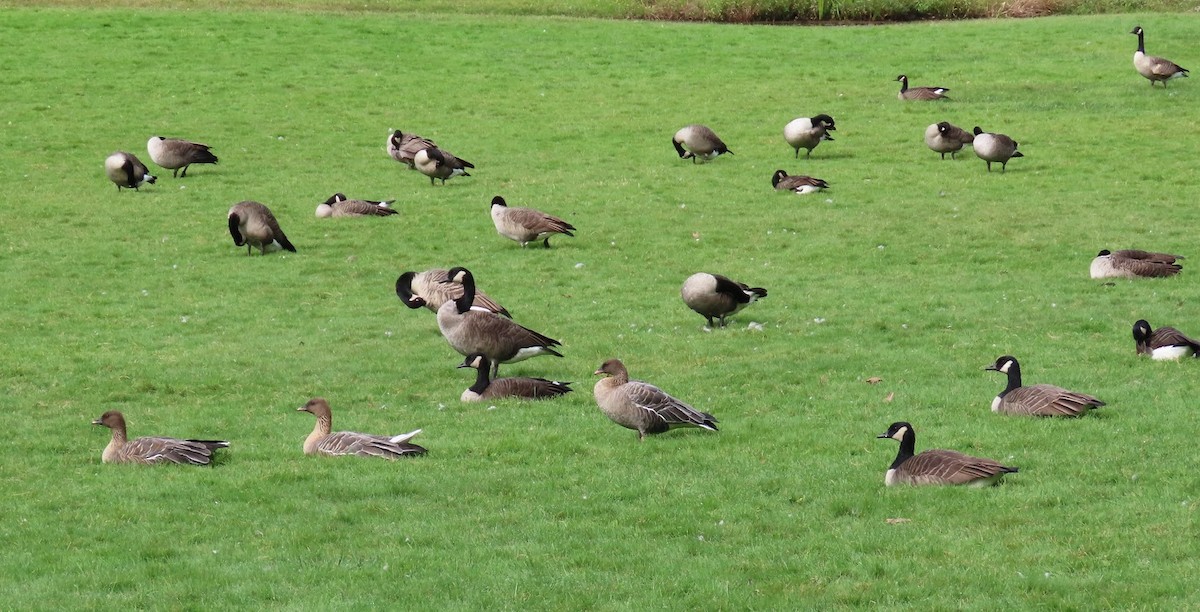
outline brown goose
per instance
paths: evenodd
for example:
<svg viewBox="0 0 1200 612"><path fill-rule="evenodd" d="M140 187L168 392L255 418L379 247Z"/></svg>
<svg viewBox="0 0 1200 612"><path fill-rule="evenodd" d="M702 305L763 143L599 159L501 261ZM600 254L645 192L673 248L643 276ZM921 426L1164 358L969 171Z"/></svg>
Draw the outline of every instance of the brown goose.
<svg viewBox="0 0 1200 612"><path fill-rule="evenodd" d="M989 173L991 169L991 163L998 162L1002 164L1002 174L1006 169L1007 160L1016 157L1023 157L1022 153L1017 150L1018 143L1006 135L985 132L977 125L974 129L973 150L979 158L985 160Z"/></svg>
<svg viewBox="0 0 1200 612"><path fill-rule="evenodd" d="M497 195L491 201L490 214L497 232L503 236L520 243L523 248L530 242L544 240L544 247L549 248L549 238L556 233L573 237L574 226L559 218L531 208L519 207L509 207L503 197Z"/></svg>
<svg viewBox="0 0 1200 612"><path fill-rule="evenodd" d="M415 154L424 149L437 147L433 141L411 133L405 134L397 130L389 134L387 145L387 153L396 161L405 164L411 169L415 169Z"/></svg>
<svg viewBox="0 0 1200 612"><path fill-rule="evenodd" d="M726 316L736 313L754 301L767 296L767 290L763 288L754 288L721 275L700 272L693 274L686 279L681 289L681 297L687 306L707 319L707 327L713 327L714 317L718 319L720 327L726 327Z"/></svg>
<svg viewBox="0 0 1200 612"><path fill-rule="evenodd" d="M151 159L156 164L164 168L173 170L173 176L186 177L186 173L190 164L218 164L218 158L211 153L209 145L189 141L181 139L155 136L148 140L147 149Z"/></svg>
<svg viewBox="0 0 1200 612"><path fill-rule="evenodd" d="M444 269L431 269L421 272L407 271L399 276L396 282L396 293L400 300L411 309L424 307L436 313L444 303L460 298L463 294L462 284L455 282L449 282L448 271ZM510 318L512 314L481 291L476 290L471 308L491 312Z"/></svg>
<svg viewBox="0 0 1200 612"><path fill-rule="evenodd" d="M236 246L247 246L247 254L250 255L252 246L259 248L261 254L265 255L266 250L280 248L296 253L296 249L287 239L271 211L263 204L253 201L243 201L230 208L228 215L228 228Z"/></svg>
<svg viewBox="0 0 1200 612"><path fill-rule="evenodd" d="M471 176L465 168L476 168L473 164L437 147L430 147L418 151L414 156L414 165L417 170L430 178L431 185L435 185L434 180L439 178L444 186L446 180L455 176Z"/></svg>
<svg viewBox="0 0 1200 612"><path fill-rule="evenodd" d="M950 153L953 160L956 154L963 146L972 144L974 140L974 135L948 122L943 121L938 123L929 125L924 134L924 141L930 149L941 154L943 161L946 154Z"/></svg>
<svg viewBox="0 0 1200 612"><path fill-rule="evenodd" d="M603 413L619 425L637 431L641 442L647 434L663 433L674 427L697 427L717 432L717 420L713 415L700 411L673 397L654 385L642 381L630 380L626 368L619 359L609 359L594 374L604 376L594 386L595 401Z"/></svg>
<svg viewBox="0 0 1200 612"><path fill-rule="evenodd" d="M1105 249L1100 251L1090 264L1090 275L1092 279L1109 278L1166 277L1178 274L1181 270L1181 265L1174 262L1184 257L1165 253L1157 253L1134 249L1119 250L1114 252Z"/></svg>
<svg viewBox="0 0 1200 612"><path fill-rule="evenodd" d="M821 142L826 140L831 141L835 140L827 133L836 130L834 118L825 114L819 114L811 118L803 117L795 119L784 126L783 134L786 142L795 149L794 157L798 159L798 152L801 147L806 149L806 157L810 157L813 149Z"/></svg>
<svg viewBox="0 0 1200 612"><path fill-rule="evenodd" d="M898 454L885 475L885 486L906 485L963 485L978 487L996 484L1005 474L1018 472L1018 468L1005 466L993 460L967 455L953 450L933 449L915 454L915 431L908 422L896 422L891 425L886 433L876 436L881 439L890 438L900 442Z"/></svg>
<svg viewBox="0 0 1200 612"><path fill-rule="evenodd" d="M216 449L230 447L229 441L213 440L179 439L166 437L142 437L127 441L126 423L121 411L106 411L100 418L92 421L92 425L101 425L111 429L112 437L102 454L102 463L123 463L150 464L169 463L195 465L210 465Z"/></svg>
<svg viewBox="0 0 1200 612"><path fill-rule="evenodd" d="M790 191L802 195L821 191L830 187L826 181L821 179L803 175L788 175L785 170L779 169L772 175L772 185L778 191Z"/></svg>
<svg viewBox="0 0 1200 612"><path fill-rule="evenodd" d="M1200 355L1200 343L1192 339L1173 327L1163 326L1152 330L1148 322L1144 320L1139 320L1133 326L1132 333L1135 343L1136 353L1149 355L1155 360L1175 360L1185 357L1195 357Z"/></svg>
<svg viewBox="0 0 1200 612"><path fill-rule="evenodd" d="M701 158L708 160L725 153L733 154L724 143L709 127L697 124L692 124L679 129L673 136L672 143L681 159L691 158L695 164Z"/></svg>
<svg viewBox="0 0 1200 612"><path fill-rule="evenodd" d="M944 94L950 89L942 87L909 87L907 76L902 74L895 79L901 83L901 88L898 94L898 99L903 100L931 100L950 99Z"/></svg>
<svg viewBox="0 0 1200 612"><path fill-rule="evenodd" d="M1165 89L1168 80L1188 76L1189 71L1174 63L1164 58L1148 55L1144 52L1144 32L1140 26L1136 26L1130 33L1138 36L1138 47L1133 57L1133 64L1138 73L1149 80L1152 88L1156 82L1162 82Z"/></svg>
<svg viewBox="0 0 1200 612"><path fill-rule="evenodd" d="M105 169L106 175L117 187L119 192L122 188L133 188L136 192L140 186L147 183L152 184L156 183L156 177L149 174L145 165L134 155L126 152L118 151L107 157L105 161Z"/></svg>
<svg viewBox="0 0 1200 612"><path fill-rule="evenodd" d="M476 353L468 356L457 368L473 368L477 370L476 382L462 393L460 400L466 402L500 398L545 399L560 396L572 391L569 382L551 381L543 378L523 377L511 377L490 379L489 374L491 366L490 360L483 354Z"/></svg>
<svg viewBox="0 0 1200 612"><path fill-rule="evenodd" d="M384 216L394 215L399 212L389 207L396 200L378 201L351 199L339 192L330 197L316 208L315 214L318 218L341 217Z"/></svg>
<svg viewBox="0 0 1200 612"><path fill-rule="evenodd" d="M1022 386L1020 366L1014 357L1006 355L998 358L994 364L986 366L984 370L1001 372L1007 374L1008 380L1007 386L992 402L992 411L1009 414L1040 416L1078 417L1092 409L1104 406L1105 402L1089 395L1073 392L1057 386L1045 384Z"/></svg>
<svg viewBox="0 0 1200 612"><path fill-rule="evenodd" d="M316 424L313 430L306 438L303 444L303 452L307 455L341 456L347 455L384 457L389 460L407 456L418 456L427 453L426 449L409 441L423 430L418 429L408 433L393 436L368 434L353 432L341 432L331 433L332 416L329 404L324 398L315 397L296 410L312 413L316 418Z"/></svg>

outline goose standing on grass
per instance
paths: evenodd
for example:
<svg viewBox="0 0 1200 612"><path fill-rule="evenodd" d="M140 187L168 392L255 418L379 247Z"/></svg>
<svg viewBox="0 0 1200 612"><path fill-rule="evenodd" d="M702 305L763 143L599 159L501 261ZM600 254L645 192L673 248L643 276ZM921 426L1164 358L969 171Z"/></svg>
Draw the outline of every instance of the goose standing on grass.
<svg viewBox="0 0 1200 612"><path fill-rule="evenodd" d="M900 445L896 458L885 473L885 486L908 485L966 485L972 487L979 487L997 484L1005 474L1018 472L1018 468L1005 466L994 460L967 455L956 451L943 449L930 449L915 455L915 432L911 424L904 422L896 422L883 434L876 437L880 439L890 438L899 441Z"/></svg>
<svg viewBox="0 0 1200 612"><path fill-rule="evenodd" d="M786 142L795 149L794 157L798 159L798 152L801 147L806 149L806 157L810 157L813 149L825 140L831 141L835 140L827 133L836 130L834 118L826 114L819 114L811 118L803 117L795 119L785 125L783 132Z"/></svg>
<svg viewBox="0 0 1200 612"><path fill-rule="evenodd" d="M1090 264L1090 275L1092 279L1111 278L1166 277L1178 274L1181 270L1181 265L1175 262L1183 256L1132 249L1119 250L1113 253L1106 249L1100 251Z"/></svg>
<svg viewBox="0 0 1200 612"><path fill-rule="evenodd" d="M1173 327L1163 326L1153 330L1146 320L1137 320L1132 329L1132 334L1135 341L1136 354L1150 355L1154 360L1177 360L1184 357L1196 357L1200 352L1200 343L1192 339Z"/></svg>
<svg viewBox="0 0 1200 612"><path fill-rule="evenodd" d="M411 309L424 307L436 313L444 303L458 299L463 295L464 289L460 283L449 281L448 271L444 269L431 269L421 272L408 271L399 275L395 286L397 295L402 302ZM481 291L477 290L471 305L472 309L487 311L510 318L512 314Z"/></svg>
<svg viewBox="0 0 1200 612"><path fill-rule="evenodd" d="M701 159L708 160L725 153L733 154L722 140L707 126L698 124L692 124L679 129L672 138L672 143L681 160L691 158L694 164Z"/></svg>
<svg viewBox="0 0 1200 612"><path fill-rule="evenodd" d="M316 397L295 410L312 413L317 419L313 430L306 438L303 444L303 452L307 455L341 456L348 455L382 457L388 459L424 455L427 449L408 441L423 431L418 429L408 433L392 436L367 434L347 431L331 433L332 418L330 406L324 398Z"/></svg>
<svg viewBox="0 0 1200 612"><path fill-rule="evenodd" d="M492 361L492 373L493 379L498 373L499 364L516 362L540 355L563 356L552 347L561 346L559 341L522 326L511 320L490 312L473 309L472 304L476 293L473 275L463 267L455 267L449 270L447 283L456 282L463 286L463 294L455 300L445 302L436 313L440 331L453 349L465 356L477 353L482 354Z"/></svg>
<svg viewBox="0 0 1200 612"><path fill-rule="evenodd" d="M147 143L147 149L151 159L156 164L164 168L173 170L173 176L186 177L186 173L190 164L218 164L218 159L210 150L210 145L198 143L176 138L168 138L160 136L152 136Z"/></svg>
<svg viewBox="0 0 1200 612"><path fill-rule="evenodd" d="M169 463L195 465L211 465L215 450L231 446L228 441L216 440L179 439L166 437L144 437L128 440L125 420L121 412L113 410L106 412L91 424L110 428L112 437L102 454L102 463L121 463L150 464Z"/></svg>
<svg viewBox="0 0 1200 612"><path fill-rule="evenodd" d="M475 167L471 162L458 158L452 154L436 147L430 147L418 151L414 156L414 165L417 170L430 178L431 185L435 184L435 179L440 179L444 186L446 179L458 176L470 176L466 169Z"/></svg>
<svg viewBox="0 0 1200 612"><path fill-rule="evenodd" d="M1136 26L1130 33L1138 36L1138 46L1133 58L1133 64L1138 73L1149 80L1153 88L1155 82L1162 82L1165 89L1168 81L1175 78L1188 77L1188 70L1164 58L1148 55L1144 51L1144 33L1141 26Z"/></svg>
<svg viewBox="0 0 1200 612"><path fill-rule="evenodd" d="M149 174L146 166L135 155L118 150L105 159L105 168L106 176L117 186L119 193L122 188L133 188L136 192L140 186L147 183L152 184L156 183L156 177Z"/></svg>
<svg viewBox="0 0 1200 612"><path fill-rule="evenodd" d="M785 170L779 169L772 176L772 186L778 191L790 191L802 195L821 191L829 187L828 183L824 180L818 178L802 175L789 175Z"/></svg>
<svg viewBox="0 0 1200 612"><path fill-rule="evenodd" d="M901 83L901 88L898 94L898 99L903 100L932 100L949 99L945 94L950 89L942 87L909 87L908 76L901 74L895 79Z"/></svg>
<svg viewBox="0 0 1200 612"><path fill-rule="evenodd" d="M228 215L228 228L236 246L246 246L248 257L253 247L259 248L262 255L269 249L284 249L296 253L296 249L287 239L271 211L264 205L255 201L243 201L230 208Z"/></svg>
<svg viewBox="0 0 1200 612"><path fill-rule="evenodd" d="M1006 135L1002 134L985 132L978 126L974 126L974 137L972 145L976 155L987 163L988 172L991 172L991 163L998 162L1002 164L1002 174L1006 169L1007 161L1012 158L1024 156L1018 149L1018 143Z"/></svg>
<svg viewBox="0 0 1200 612"><path fill-rule="evenodd" d="M1104 406L1104 402L1092 396L1067 390L1053 385L1043 384L1022 387L1020 365L1014 357L1006 355L998 358L995 363L986 366L985 370L998 372L1006 374L1008 378L1007 386L993 401L991 407L993 412L1021 415L1078 417L1093 409Z"/></svg>
<svg viewBox="0 0 1200 612"><path fill-rule="evenodd" d="M642 381L630 380L626 368L619 359L609 359L594 374L603 376L594 386L595 401L603 413L620 426L637 431L639 441L643 441L646 434L659 434L676 427L696 427L717 432L717 420L713 415L700 411L673 397L654 385Z"/></svg>
<svg viewBox="0 0 1200 612"><path fill-rule="evenodd" d="M956 154L963 146L972 144L975 138L973 134L948 122L943 121L938 123L929 125L924 133L924 141L930 149L941 154L943 161L946 154L950 153L953 160Z"/></svg>
<svg viewBox="0 0 1200 612"><path fill-rule="evenodd" d="M721 275L701 272L693 274L686 279L681 289L681 297L687 306L707 319L707 327L712 328L714 323L714 316L718 319L720 327L726 327L726 316L736 313L754 301L767 296L767 290L763 288L754 288Z"/></svg>
<svg viewBox="0 0 1200 612"><path fill-rule="evenodd" d="M490 215L497 232L501 235L519 243L523 247L532 242L543 240L544 247L549 249L549 238L555 234L560 234L573 237L574 226L559 218L531 208L521 207L509 207L503 197L497 195L491 200Z"/></svg>
<svg viewBox="0 0 1200 612"><path fill-rule="evenodd" d="M335 194L317 206L315 213L317 218L344 217L383 216L395 215L399 212L389 207L395 200L378 201L351 199L339 192Z"/></svg>
<svg viewBox="0 0 1200 612"><path fill-rule="evenodd" d="M490 378L491 361L483 354L476 353L468 356L457 368L473 368L477 370L476 382L462 393L460 400L466 402L503 398L532 399L547 399L563 395L572 391L569 382L552 381L543 378L523 377Z"/></svg>
<svg viewBox="0 0 1200 612"><path fill-rule="evenodd" d="M415 156L417 152L430 148L436 148L436 144L430 140L414 134L406 134L397 130L389 134L387 145L387 152L395 161L405 164L411 169L415 169Z"/></svg>

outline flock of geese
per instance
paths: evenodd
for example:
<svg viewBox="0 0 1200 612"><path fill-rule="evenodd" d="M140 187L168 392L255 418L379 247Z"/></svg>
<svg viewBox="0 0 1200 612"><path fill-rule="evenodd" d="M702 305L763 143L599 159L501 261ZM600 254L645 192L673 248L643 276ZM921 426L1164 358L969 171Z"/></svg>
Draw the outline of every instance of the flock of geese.
<svg viewBox="0 0 1200 612"><path fill-rule="evenodd" d="M457 367L476 369L475 382L460 395L463 402L508 398L547 399L571 393L571 383L533 377L498 377L500 366L540 356L562 357L559 341L513 321L510 312L477 288L473 274L464 267L405 272L396 279L395 294L408 308L435 311L438 329L450 347L465 358ZM612 422L637 432L639 439L678 427L694 427L716 432L718 420L647 382L631 379L624 363L610 358L593 373L601 378L593 387L596 405ZM915 453L915 428L908 422L895 422L879 437L898 440L900 449L885 474L885 485L989 485L1019 468L941 448ZM1018 359L1006 354L984 368L1007 376L1007 384L990 405L996 413L1050 417L1078 417L1106 404L1095 397L1048 384L1024 385ZM128 440L124 415L110 410L92 423L111 428L111 439L101 457L105 463L166 463L209 465L216 450L230 446L228 441L147 437ZM374 435L348 431L332 432L332 411L326 399L315 397L296 410L312 413L317 423L302 444L304 454L373 456L392 459L425 454L427 450L411 441L421 430L395 435ZM727 318L767 295L767 291L714 273L700 272L686 278L679 293L686 306L705 318L707 327L725 327ZM999 163L1003 173L1009 160L1023 156L1013 138L976 127L970 133L944 120L926 127L924 142L943 159L969 145L986 164ZM420 136L396 131L389 133L385 150L391 158L430 178L431 185L468 174L476 166ZM548 249L552 235L573 236L577 228L560 218L535 209L509 206L502 196L493 197L489 211L497 233L524 246L540 242ZM235 245L264 255L271 250L296 251L269 208L259 202L243 201L230 208L226 220ZM1099 252L1090 265L1092 278L1166 277L1180 273L1182 256L1128 249ZM1132 330L1136 352L1158 360L1200 356L1200 343L1171 327L1152 328L1146 320L1138 320ZM216 164L218 159L205 144L155 135L146 144L152 162L182 178L192 164ZM671 139L678 157L700 163L734 151L708 126L693 123L678 130ZM793 120L784 127L783 136L797 159L802 148L807 156L836 129L836 121L825 113ZM105 160L106 175L120 190L155 183L157 179L135 155L118 150ZM391 201L359 200L337 193L317 206L316 217L392 216ZM1168 60L1145 54L1143 29L1139 25L1130 32L1139 38L1133 65L1153 85L1189 75L1187 70ZM828 188L827 181L777 170L770 179L775 190L807 194ZM902 73L899 100L932 101L947 99L947 87L912 87Z"/></svg>

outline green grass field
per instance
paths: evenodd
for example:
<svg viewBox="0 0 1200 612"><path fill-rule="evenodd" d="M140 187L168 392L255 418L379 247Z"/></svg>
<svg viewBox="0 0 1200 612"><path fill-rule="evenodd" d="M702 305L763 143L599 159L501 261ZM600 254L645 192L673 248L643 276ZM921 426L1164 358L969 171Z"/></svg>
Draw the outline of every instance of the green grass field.
<svg viewBox="0 0 1200 612"><path fill-rule="evenodd" d="M1146 28L1148 50L1195 69L1200 17L1154 14L820 29L483 16L12 8L4 11L0 175L9 199L0 209L2 380L11 425L3 450L0 591L8 608L798 609L886 605L916 608L1179 608L1197 606L1196 363L1154 363L1135 356L1129 328L1138 317L1198 335L1195 159L1200 84L1185 78L1154 90L1132 69L1133 25ZM502 373L574 380L577 392L554 402L462 405L457 398L473 379L438 333L433 313L405 309L392 290L401 271L462 265L522 323L563 341L564 355L502 367ZM592 371L608 357L721 420L722 432L678 431L645 440L607 421L591 399ZM914 423L920 448L949 447L1021 467L994 490L883 488L896 443L874 438L896 419ZM230 439L233 446L212 470L101 465L108 432L88 423L110 408L125 412L132 434ZM315 394L330 398L335 428L393 434L421 427L428 457L402 462L304 457L299 449L313 418L294 410ZM1109 406L1079 421L1002 418L987 409L1005 381L982 368L1003 353L1019 357L1028 383L1048 382L1100 396ZM155 166L158 184L120 193L102 175L105 155L122 148L149 162L144 143L154 134L207 141L222 160L177 180ZM769 288L770 295L711 333L678 299L683 278L703 269ZM920 141L925 125L941 120L1010 134L1027 156L990 175L971 152L943 162ZM548 250L521 247L495 234L486 210L493 195L561 215L580 229ZM383 153L389 127L415 131L476 164L477 171L436 188ZM1149 282L1092 282L1086 268L1098 249L1131 247L1189 254L1181 277ZM249 257L231 243L224 221L229 206L249 198L271 206L298 252ZM701 166L678 160L668 140L679 126L710 124L736 153ZM787 120L824 112L837 118L837 137L797 162L780 134ZM400 214L386 219L315 219L313 208L336 190L367 199L396 198ZM833 189L808 198L773 193L768 179L776 168L826 178ZM896 74L952 89L949 103L899 103Z"/></svg>

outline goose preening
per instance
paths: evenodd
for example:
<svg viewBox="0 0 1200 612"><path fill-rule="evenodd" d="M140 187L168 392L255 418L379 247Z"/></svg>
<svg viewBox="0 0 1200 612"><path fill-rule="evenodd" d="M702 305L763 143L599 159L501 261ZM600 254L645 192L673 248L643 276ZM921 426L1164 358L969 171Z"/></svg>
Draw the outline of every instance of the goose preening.
<svg viewBox="0 0 1200 612"><path fill-rule="evenodd" d="M394 215L398 212L389 206L396 200L374 201L348 198L341 192L335 194L316 207L315 216L319 218L342 217L385 216Z"/></svg>
<svg viewBox="0 0 1200 612"><path fill-rule="evenodd" d="M436 313L444 303L460 298L465 291L460 283L449 280L448 271L444 269L431 269L421 272L407 271L398 276L395 287L397 295L402 302L411 309L424 307ZM494 301L483 292L476 289L471 308L487 311L511 318L510 312Z"/></svg>
<svg viewBox="0 0 1200 612"><path fill-rule="evenodd" d="M255 201L243 201L230 208L228 215L228 228L236 246L246 246L248 257L253 247L258 247L264 256L268 249L284 249L296 253L296 249L287 239L271 211L264 205Z"/></svg>
<svg viewBox="0 0 1200 612"><path fill-rule="evenodd" d="M1192 339L1173 327L1163 326L1153 330L1147 320L1139 320L1133 325L1132 332L1135 343L1136 353L1149 355L1155 360L1175 360L1185 357L1196 357L1200 352L1200 343Z"/></svg>
<svg viewBox="0 0 1200 612"><path fill-rule="evenodd" d="M418 456L427 453L426 449L409 441L421 432L421 429L398 435L376 435L345 431L341 432L331 432L332 418L329 404L323 397L311 398L304 406L295 409L313 414L317 420L313 430L306 438L302 447L305 455L343 456L348 455L382 457L388 459L396 459L408 456Z"/></svg>
<svg viewBox="0 0 1200 612"><path fill-rule="evenodd" d="M643 440L646 434L659 434L676 427L697 427L716 432L718 420L712 415L698 410L668 394L658 387L642 381L630 380L626 368L619 359L609 359L594 374L604 376L594 385L594 394L597 405L606 416L619 425L638 432L639 441Z"/></svg>
<svg viewBox="0 0 1200 612"><path fill-rule="evenodd" d="M497 232L501 235L519 243L524 247L529 243L542 240L545 247L549 249L549 238L556 234L560 234L573 237L574 226L559 218L532 208L508 206L504 198L498 195L492 199L490 206L490 215Z"/></svg>
<svg viewBox="0 0 1200 612"><path fill-rule="evenodd" d="M695 164L700 159L708 160L725 153L733 154L724 143L709 127L698 124L692 124L679 129L672 138L672 143L680 158L685 159L691 158Z"/></svg>
<svg viewBox="0 0 1200 612"><path fill-rule="evenodd" d="M1086 394L1074 392L1050 384L1040 384L1029 386L1022 386L1020 366L1014 357L1006 355L998 358L995 363L986 366L985 370L1007 374L1007 386L993 401L991 407L993 412L1022 415L1078 417L1093 409L1104 406L1105 402Z"/></svg>
<svg viewBox="0 0 1200 612"><path fill-rule="evenodd" d="M152 184L156 183L156 177L148 173L148 169L135 155L118 150L105 159L105 169L106 175L117 187L119 192L122 188L133 188L136 192L140 186L147 183Z"/></svg>
<svg viewBox="0 0 1200 612"><path fill-rule="evenodd" d="M168 138L160 136L152 136L147 143L147 149L151 159L156 164L164 168L173 170L173 176L185 177L190 164L218 164L218 159L210 150L210 145L174 138Z"/></svg>
<svg viewBox="0 0 1200 612"><path fill-rule="evenodd" d="M570 382L562 382L532 377L511 377L490 379L491 362L484 354L476 353L468 356L457 368L473 368L477 370L476 380L474 384L463 392L460 399L465 402L504 398L531 399L544 399L556 397L571 392Z"/></svg>
<svg viewBox="0 0 1200 612"><path fill-rule="evenodd" d="M752 288L745 284L721 275L701 272L693 274L686 279L681 289L681 296L685 304L694 311L706 318L708 328L713 327L715 317L719 322L720 327L725 327L727 316L738 312L754 301L767 296L767 290L763 288Z"/></svg>
<svg viewBox="0 0 1200 612"><path fill-rule="evenodd" d="M835 140L827 133L836 130L834 118L826 114L819 114L812 117L802 117L794 119L785 125L783 133L786 142L795 149L794 157L798 159L798 152L800 148L806 148L806 157L810 157L812 150L825 140L831 141Z"/></svg>
<svg viewBox="0 0 1200 612"><path fill-rule="evenodd" d="M949 99L945 94L950 89L942 87L909 87L908 76L901 74L895 79L901 83L901 88L898 94L898 99L903 100L930 100Z"/></svg>
<svg viewBox="0 0 1200 612"><path fill-rule="evenodd" d="M1144 33L1141 26L1136 26L1130 33L1138 36L1138 46L1133 57L1133 65L1139 74L1150 81L1152 88L1156 82L1162 82L1165 89L1168 80L1188 76L1189 71L1165 58L1147 55L1144 48Z"/></svg>
<svg viewBox="0 0 1200 612"><path fill-rule="evenodd" d="M121 412L113 410L106 412L91 424L110 428L112 437L102 454L102 463L123 463L150 464L169 463L195 465L210 465L216 449L230 447L229 441L216 440L179 439L166 437L144 437L128 440L125 420Z"/></svg>
<svg viewBox="0 0 1200 612"><path fill-rule="evenodd" d="M1005 474L1018 472L1018 468L1005 466L994 460L967 455L956 451L943 449L930 449L915 455L915 432L911 424L904 422L894 422L885 433L876 437L880 439L888 438L897 440L900 444L896 458L885 473L885 485L963 485L979 487L997 484Z"/></svg>
<svg viewBox="0 0 1200 612"><path fill-rule="evenodd" d="M948 122L943 121L928 126L924 134L924 141L930 149L941 154L943 161L946 154L950 153L953 160L958 151L965 145L969 145L973 143L975 135Z"/></svg>
<svg viewBox="0 0 1200 612"><path fill-rule="evenodd" d="M405 164L411 169L415 169L415 155L419 151L437 146L433 141L411 133L406 134L397 130L389 134L386 148L389 156L398 162Z"/></svg>
<svg viewBox="0 0 1200 612"><path fill-rule="evenodd" d="M775 190L780 191L790 191L802 195L821 191L829 187L828 183L823 179L802 175L789 175L785 170L779 169L772 176L771 182Z"/></svg>
<svg viewBox="0 0 1200 612"><path fill-rule="evenodd" d="M430 178L431 185L435 185L435 179L441 179L443 186L446 180L455 176L471 176L465 169L476 168L473 164L437 147L429 147L420 150L414 156L414 165L417 170Z"/></svg>
<svg viewBox="0 0 1200 612"><path fill-rule="evenodd" d="M1008 136L1003 134L985 132L979 126L975 126L972 147L977 156L986 162L988 171L991 172L991 163L997 162L1002 164L1002 174L1006 169L1007 161L1012 158L1024 156L1018 149L1018 143Z"/></svg>
<svg viewBox="0 0 1200 612"><path fill-rule="evenodd" d="M1148 252L1136 249L1126 249L1113 252L1105 249L1100 251L1090 264L1090 275L1092 279L1111 278L1166 277L1178 274L1181 270L1181 265L1175 261L1184 257L1165 253Z"/></svg>

